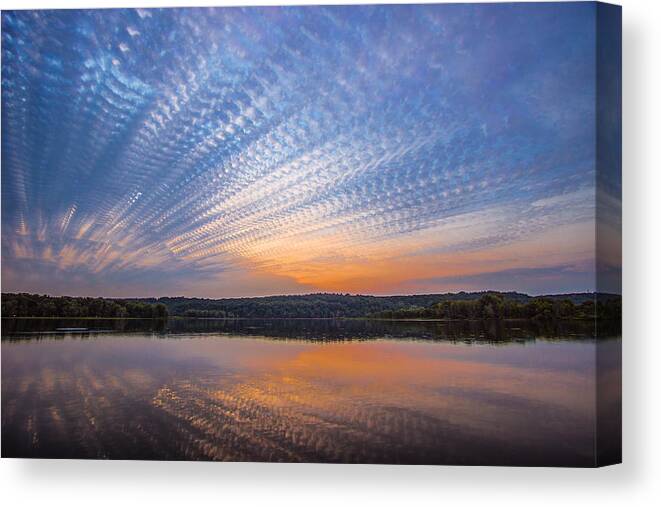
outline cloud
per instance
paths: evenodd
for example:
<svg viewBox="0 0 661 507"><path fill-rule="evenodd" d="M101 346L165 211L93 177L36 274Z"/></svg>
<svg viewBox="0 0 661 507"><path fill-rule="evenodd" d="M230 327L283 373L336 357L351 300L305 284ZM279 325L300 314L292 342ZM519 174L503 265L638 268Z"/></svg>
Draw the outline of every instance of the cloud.
<svg viewBox="0 0 661 507"><path fill-rule="evenodd" d="M533 295L572 292L583 292L587 290L594 290L595 282L594 265L556 265L540 268L520 268L459 276L451 276L416 280L411 282L411 286L418 287L419 291L437 292L467 290L483 290L487 287L491 290L524 292Z"/></svg>
<svg viewBox="0 0 661 507"><path fill-rule="evenodd" d="M554 5L537 6L372 6L313 8L193 9L85 11L16 11L3 13L2 245L4 273L15 274L48 254L63 274L83 270L94 274L98 291L127 273L149 272L139 293L164 290L156 279L186 273L194 283L245 270L274 284L251 283L255 293L334 287L344 279L356 291L360 282L350 283L344 273L370 261L385 268L398 265L396 258L445 252L462 253L502 247L567 225L583 223L594 216L594 136L593 7ZM44 271L33 286L52 291L64 281ZM556 256L555 247L547 242L545 256Z"/></svg>

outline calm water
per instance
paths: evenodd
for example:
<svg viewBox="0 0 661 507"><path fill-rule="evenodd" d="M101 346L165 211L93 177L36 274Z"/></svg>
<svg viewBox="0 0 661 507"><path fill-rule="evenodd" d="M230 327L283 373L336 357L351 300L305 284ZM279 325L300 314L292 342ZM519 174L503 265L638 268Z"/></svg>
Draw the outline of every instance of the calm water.
<svg viewBox="0 0 661 507"><path fill-rule="evenodd" d="M400 323L349 321L204 321L172 320L167 323L131 321L34 321L2 319L2 456L33 457L312 462L545 465L594 466L595 441L610 460L619 452L619 422L620 338L595 340L589 327L574 324L541 328L523 324L439 323ZM55 332L56 327L87 327L93 332ZM600 432L596 431L596 413L601 417ZM596 363L601 367L598 382L595 377Z"/></svg>

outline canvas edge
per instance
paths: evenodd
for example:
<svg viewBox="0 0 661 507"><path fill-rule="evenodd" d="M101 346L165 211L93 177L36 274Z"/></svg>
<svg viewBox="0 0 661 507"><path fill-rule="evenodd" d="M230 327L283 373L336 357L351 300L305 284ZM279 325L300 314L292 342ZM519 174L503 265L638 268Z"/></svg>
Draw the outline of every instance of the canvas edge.
<svg viewBox="0 0 661 507"><path fill-rule="evenodd" d="M621 296L622 290L622 66L622 6L597 2L595 7L596 41L595 63L596 67L596 126L595 175L596 187L595 220L595 261L596 307L595 322L596 350L596 387L595 468L622 463L622 383L621 314L609 315L598 310L607 304L613 294Z"/></svg>

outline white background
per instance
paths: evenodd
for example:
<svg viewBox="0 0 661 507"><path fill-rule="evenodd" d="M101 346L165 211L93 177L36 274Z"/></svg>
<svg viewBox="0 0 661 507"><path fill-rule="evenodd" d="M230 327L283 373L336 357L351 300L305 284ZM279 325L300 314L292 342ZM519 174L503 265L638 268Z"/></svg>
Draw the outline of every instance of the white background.
<svg viewBox="0 0 661 507"><path fill-rule="evenodd" d="M659 234L661 213L661 130L657 130L660 113L661 77L661 1L623 0L624 98L624 465L593 470L558 469L297 465L198 463L19 460L0 460L0 500L6 505L46 505L50 506L113 505L203 506L208 504L265 505L346 505L363 504L394 505L455 504L463 506L561 506L598 504L602 506L661 505L661 421L659 405L661 382L661 329L657 320L661 315L661 295ZM245 0L160 1L156 0L0 0L1 9L22 8L216 5L251 4ZM282 4L276 0L258 0L252 4ZM310 0L286 3L315 3Z"/></svg>

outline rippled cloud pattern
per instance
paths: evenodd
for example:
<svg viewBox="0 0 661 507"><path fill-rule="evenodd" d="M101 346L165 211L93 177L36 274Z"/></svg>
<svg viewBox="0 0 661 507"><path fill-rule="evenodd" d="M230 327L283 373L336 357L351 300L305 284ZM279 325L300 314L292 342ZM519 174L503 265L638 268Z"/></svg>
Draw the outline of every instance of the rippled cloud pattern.
<svg viewBox="0 0 661 507"><path fill-rule="evenodd" d="M546 292L594 289L595 145L595 12L593 4L381 6L132 10L15 11L2 13L2 290L115 296L174 295L224 296L333 291L385 294L488 288Z"/></svg>

